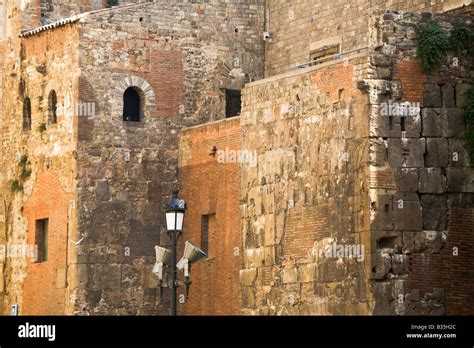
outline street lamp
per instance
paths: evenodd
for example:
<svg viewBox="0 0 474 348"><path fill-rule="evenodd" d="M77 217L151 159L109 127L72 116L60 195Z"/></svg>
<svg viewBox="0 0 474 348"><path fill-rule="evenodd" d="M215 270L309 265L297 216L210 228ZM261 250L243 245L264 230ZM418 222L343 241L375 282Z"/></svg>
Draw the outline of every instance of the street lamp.
<svg viewBox="0 0 474 348"><path fill-rule="evenodd" d="M153 269L153 273L157 275L161 282L163 279L163 271L165 266L171 265L171 316L177 316L177 288L183 284L186 288L186 297L188 296L188 292L191 282L189 274L191 264L199 261L207 256L204 252L187 241L185 247L184 256L177 265L177 243L183 229L184 219L186 208L185 202L178 197L179 190L172 191L172 197L165 209L167 232L171 240L172 244L171 250L158 246L155 247L156 257L156 263ZM184 271L185 280L181 284L177 279L177 270Z"/></svg>

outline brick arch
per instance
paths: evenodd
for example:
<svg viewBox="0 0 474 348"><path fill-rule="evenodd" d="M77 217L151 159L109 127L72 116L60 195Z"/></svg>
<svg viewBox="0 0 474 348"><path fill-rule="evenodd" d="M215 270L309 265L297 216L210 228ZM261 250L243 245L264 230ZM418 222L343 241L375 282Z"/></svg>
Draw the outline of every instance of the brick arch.
<svg viewBox="0 0 474 348"><path fill-rule="evenodd" d="M156 101L155 93L151 85L144 79L140 77L136 76L128 76L121 79L114 89L112 93L112 112L114 116L121 116L123 109L123 95L126 90L131 87L137 88L139 91L144 103L144 117L149 116L152 111L156 109Z"/></svg>

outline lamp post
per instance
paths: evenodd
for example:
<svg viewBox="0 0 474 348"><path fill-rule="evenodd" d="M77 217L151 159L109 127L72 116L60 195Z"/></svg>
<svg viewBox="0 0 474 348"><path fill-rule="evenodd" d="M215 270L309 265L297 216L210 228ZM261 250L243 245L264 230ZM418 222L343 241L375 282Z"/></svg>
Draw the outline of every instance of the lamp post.
<svg viewBox="0 0 474 348"><path fill-rule="evenodd" d="M170 315L177 316L177 288L181 285L185 285L185 295L187 300L191 283L190 275L191 265L207 257L206 253L186 240L183 256L177 263L177 245L179 237L182 233L186 206L185 202L178 197L179 190L173 190L171 199L165 208L166 222L167 232L172 242L172 246L171 250L160 246L155 246L156 257L156 261L152 272L157 276L160 281L160 286L161 292L164 284L171 289L171 310ZM169 266L171 266L171 282L165 281L164 271ZM177 278L177 270L184 272L184 281L180 282Z"/></svg>
<svg viewBox="0 0 474 348"><path fill-rule="evenodd" d="M177 242L182 232L186 207L184 201L180 200L178 196L179 190L174 190L172 193L172 197L166 209L166 218L167 232L172 242L171 269L171 316L177 316L177 289L179 285L177 278Z"/></svg>

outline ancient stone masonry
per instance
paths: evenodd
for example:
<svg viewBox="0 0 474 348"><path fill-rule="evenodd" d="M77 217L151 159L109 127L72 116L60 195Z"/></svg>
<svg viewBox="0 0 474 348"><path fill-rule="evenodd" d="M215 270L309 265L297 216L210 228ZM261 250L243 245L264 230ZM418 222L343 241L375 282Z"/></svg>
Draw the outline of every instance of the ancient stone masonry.
<svg viewBox="0 0 474 348"><path fill-rule="evenodd" d="M358 90L356 80L364 77L364 66L367 56L359 54L342 61L291 73L247 85L243 99L242 130L242 149L256 149L258 154L257 167L241 165L241 235L244 251L244 266L241 272L243 314L298 315L325 314L371 314L372 295L369 290L370 263L370 220L368 168L369 148L368 97ZM340 258L327 254L336 244L367 245L366 250L359 250L358 257Z"/></svg>
<svg viewBox="0 0 474 348"><path fill-rule="evenodd" d="M336 46L340 52L347 52L357 49L367 47L369 43L369 33L367 22L370 15L378 11L391 10L396 10L420 12L443 12L447 10L453 10L459 13L465 12L462 6L471 4L470 0L349 0L324 1L306 0L299 1L289 0L267 0L266 31L273 33L273 39L266 44L266 61L265 72L267 77L279 74L291 69L295 65L310 62L312 53L322 48Z"/></svg>
<svg viewBox="0 0 474 348"><path fill-rule="evenodd" d="M371 106L370 117L371 124L370 185L372 224L372 288L375 294L375 314L465 314L473 312L472 299L472 273L464 268L472 263L473 229L474 170L469 165L469 156L465 149L466 124L463 115L469 83L472 79L472 59L465 54L457 56L450 55L439 71L424 75L416 58L415 32L422 24L435 20L448 30L455 23L466 23L465 19L431 14L387 13L377 18L378 39L371 43L370 69L373 79L364 82L370 97ZM410 115L384 114L388 103L408 104L420 109Z"/></svg>
<svg viewBox="0 0 474 348"><path fill-rule="evenodd" d="M119 1L113 8L110 1L0 0L0 314L8 313L12 305L19 305L20 314L121 315L167 315L169 293L152 273L155 245L170 246L164 228L163 205L176 185L189 206L182 239L203 247L210 257L193 267L191 294L185 303L179 303L179 314L270 315L342 315L473 314L474 174L466 151L464 110L473 73L472 59L463 52L449 54L438 71L423 72L416 50L416 30L434 20L448 31L456 22L473 27L472 0L443 0L381 1L193 0ZM27 255L14 252L24 247Z"/></svg>
<svg viewBox="0 0 474 348"><path fill-rule="evenodd" d="M416 56L415 35L419 26L435 19L448 28L455 22L471 23L466 18L392 12L372 17L369 32L369 48L358 56L342 58L340 62L328 63L273 77L247 85L244 95L242 121L242 149L256 149L259 155L256 168L241 165L241 236L245 253L241 277L243 314L437 314L472 313L472 273L466 267L473 262L471 250L473 243L473 174L464 145L465 122L462 116L468 85L472 78L472 61L466 56L450 57L437 73L424 75ZM338 247L359 245L363 253L334 255ZM393 112L395 104L410 113Z"/></svg>
<svg viewBox="0 0 474 348"><path fill-rule="evenodd" d="M263 78L263 1L232 1L210 4L206 1L185 1L178 3L165 0L91 12L57 22L53 25L23 32L19 39L19 29L25 20L14 3L10 4L12 19L8 26L17 31L5 45L10 54L3 57L2 74L5 107L2 112L2 204L1 225L6 231L7 243L35 244L39 221L49 219L49 261L31 264L28 259L8 260L2 268L5 272L5 305L19 304L22 314L158 314L167 312L167 305L162 303L157 280L151 272L154 261L154 244L166 245L162 208L177 180L178 132L183 127L225 118L225 89L240 90L247 81ZM140 99L139 122L124 121L124 94L131 88ZM23 131L26 97L31 101L31 130ZM57 95L57 123L51 124L51 93L54 89ZM18 164L23 155L27 155L27 167L31 174L20 180L21 168Z"/></svg>

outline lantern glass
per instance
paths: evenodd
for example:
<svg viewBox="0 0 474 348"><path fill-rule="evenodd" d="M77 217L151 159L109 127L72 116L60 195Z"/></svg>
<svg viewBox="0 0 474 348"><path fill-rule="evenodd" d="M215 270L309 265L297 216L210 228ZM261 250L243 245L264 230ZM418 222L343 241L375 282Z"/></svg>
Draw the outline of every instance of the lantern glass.
<svg viewBox="0 0 474 348"><path fill-rule="evenodd" d="M166 218L167 230L170 231L177 231L181 232L183 228L184 218L184 211L178 210L172 210L167 212L166 213Z"/></svg>

